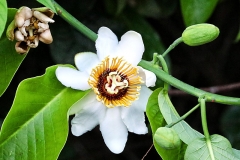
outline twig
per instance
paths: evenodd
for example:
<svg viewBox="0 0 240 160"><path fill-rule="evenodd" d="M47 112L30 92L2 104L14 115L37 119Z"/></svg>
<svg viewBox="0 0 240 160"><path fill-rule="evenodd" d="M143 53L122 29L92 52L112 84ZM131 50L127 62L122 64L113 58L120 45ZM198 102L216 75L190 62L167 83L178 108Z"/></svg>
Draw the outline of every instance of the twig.
<svg viewBox="0 0 240 160"><path fill-rule="evenodd" d="M225 92L228 91L238 89L240 88L240 82L236 83L234 83L225 85L217 86L208 87L200 88L202 90L213 93ZM183 96L188 95L188 94L180 90L175 89L171 89L170 91L169 89L169 95L174 96Z"/></svg>
<svg viewBox="0 0 240 160"><path fill-rule="evenodd" d="M153 145L153 143L142 158L141 160L145 160L144 159L150 151L152 149Z"/></svg>

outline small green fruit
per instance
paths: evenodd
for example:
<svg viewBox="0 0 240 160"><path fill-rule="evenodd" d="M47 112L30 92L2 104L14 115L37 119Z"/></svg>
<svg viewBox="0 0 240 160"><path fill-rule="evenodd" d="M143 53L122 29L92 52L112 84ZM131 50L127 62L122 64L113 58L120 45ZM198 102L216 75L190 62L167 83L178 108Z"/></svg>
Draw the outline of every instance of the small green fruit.
<svg viewBox="0 0 240 160"><path fill-rule="evenodd" d="M162 148L169 149L174 149L179 147L180 145L181 147L181 141L178 135L173 128L161 127L159 127L155 133L154 135L154 139L158 145L162 147Z"/></svg>
<svg viewBox="0 0 240 160"><path fill-rule="evenodd" d="M219 34L219 30L215 25L204 23L200 24L198 24L190 26L185 29L182 34L182 39L184 43L190 46L196 46L211 42L212 41L217 38Z"/></svg>

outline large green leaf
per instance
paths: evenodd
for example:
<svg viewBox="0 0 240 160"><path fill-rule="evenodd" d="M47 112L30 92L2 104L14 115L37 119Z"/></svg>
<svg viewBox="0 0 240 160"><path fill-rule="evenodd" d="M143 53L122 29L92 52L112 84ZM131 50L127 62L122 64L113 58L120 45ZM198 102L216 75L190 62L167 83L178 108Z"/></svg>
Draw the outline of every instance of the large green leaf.
<svg viewBox="0 0 240 160"><path fill-rule="evenodd" d="M202 23L206 22L208 19L212 14L215 8L218 1L219 0L181 0L181 6L182 14L184 21L185 25L188 26L195 24Z"/></svg>
<svg viewBox="0 0 240 160"><path fill-rule="evenodd" d="M233 147L233 152L236 158L237 157L239 160L240 158L240 150L234 149Z"/></svg>
<svg viewBox="0 0 240 160"><path fill-rule="evenodd" d="M19 55L15 50L15 42L10 41L6 36L7 35L3 35L0 40L0 82L0 96L4 93L11 81L13 77L20 65L24 59L26 55ZM8 20L7 25L11 24L10 23L13 19L17 10L18 9L8 9Z"/></svg>
<svg viewBox="0 0 240 160"><path fill-rule="evenodd" d="M157 129L166 125L166 123L159 109L158 102L158 95L162 88L159 88L154 91L149 98L146 111L147 116L151 126L152 131L152 135L154 135ZM153 140L153 143L156 150L161 157L162 159L171 160L178 160L183 159L184 154L186 147L187 146L183 143L181 143L181 147L171 150L164 148L158 145L154 138Z"/></svg>
<svg viewBox="0 0 240 160"><path fill-rule="evenodd" d="M55 13L57 13L52 0L37 0L37 1L50 9Z"/></svg>
<svg viewBox="0 0 240 160"><path fill-rule="evenodd" d="M146 114L150 123L153 134L154 134L159 127L163 127L167 124L166 123L163 116L162 115L160 111L158 106L158 102L157 98L159 93L162 89L163 88L159 88L155 90L154 90L150 97L149 98L147 105L146 112Z"/></svg>
<svg viewBox="0 0 240 160"><path fill-rule="evenodd" d="M210 138L212 148L212 152L215 159L234 160L238 160L239 158L235 156L235 152L236 153L232 148L230 142L225 138L219 135L212 135ZM196 139L189 144L187 148L185 156L185 160L201 159L208 160L212 160L210 156L210 152L209 152L207 143L205 139L203 138L201 139Z"/></svg>
<svg viewBox="0 0 240 160"><path fill-rule="evenodd" d="M6 0L1 0L0 3L0 25L1 23L0 28L0 38L2 35L3 31L4 31L7 20L7 4Z"/></svg>
<svg viewBox="0 0 240 160"><path fill-rule="evenodd" d="M55 75L56 65L48 68L43 76L27 79L21 82L17 90L16 96L11 109L5 120L4 120L0 135L0 160L5 160L7 159L16 160L20 159L25 160L53 160L57 158L66 141L68 133L68 118L67 114L68 110L74 103L82 98L88 91L85 92L64 87L58 80Z"/></svg>
<svg viewBox="0 0 240 160"><path fill-rule="evenodd" d="M162 114L168 125L169 124L177 121L180 117L176 110L172 104L166 91L163 90L159 93L158 98L158 103ZM194 140L198 138L202 138L204 137L202 134L195 130L190 127L185 121L181 121L173 126L172 128L177 132L180 138L184 143L188 144Z"/></svg>

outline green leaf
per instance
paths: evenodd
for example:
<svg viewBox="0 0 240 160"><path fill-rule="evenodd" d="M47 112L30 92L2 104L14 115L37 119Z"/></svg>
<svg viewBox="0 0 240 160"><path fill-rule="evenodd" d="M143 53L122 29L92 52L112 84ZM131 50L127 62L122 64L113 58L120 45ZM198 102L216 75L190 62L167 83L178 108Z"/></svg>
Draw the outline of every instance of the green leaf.
<svg viewBox="0 0 240 160"><path fill-rule="evenodd" d="M212 148L214 157L216 159L233 160L235 160L240 159L235 156L235 152L232 148L230 143L227 139L222 136L218 135L212 135L210 138ZM208 146L206 141L205 138L200 138L202 139L196 139L189 144L186 151L184 159L189 160L198 159L200 158L206 160L211 160L210 153L208 149Z"/></svg>
<svg viewBox="0 0 240 160"><path fill-rule="evenodd" d="M18 54L15 50L15 42L10 41L6 36L7 35L3 35L0 40L0 82L0 96L4 93L11 81L14 75L18 69L20 65L24 59L26 55L22 55ZM17 9L8 9L8 19L7 26L13 20Z"/></svg>
<svg viewBox="0 0 240 160"><path fill-rule="evenodd" d="M164 90L163 90L159 93L158 98L158 103L162 114L168 125L169 124L177 121L180 117L176 110L172 104L166 91ZM202 138L204 137L202 134L195 130L190 127L185 121L181 121L173 126L172 128L177 132L180 138L184 143L188 144L194 140L198 138Z"/></svg>
<svg viewBox="0 0 240 160"><path fill-rule="evenodd" d="M4 29L5 31L5 27L7 20L7 4L6 0L1 0L0 3L0 25L1 23L0 28L0 38L2 36Z"/></svg>
<svg viewBox="0 0 240 160"><path fill-rule="evenodd" d="M152 133L153 137L155 133L158 128L166 125L166 123L159 109L158 102L157 98L159 93L162 89L163 88L159 88L154 91L149 98L146 110L146 112L152 131ZM166 149L158 145L154 138L153 141L153 143L156 150L161 157L162 159L171 160L178 160L183 159L184 154L186 147L186 145L185 144L181 142L181 147L178 148L173 150Z"/></svg>
<svg viewBox="0 0 240 160"><path fill-rule="evenodd" d="M52 66L47 69L44 75L38 77L27 79L21 82L17 90L16 96L11 109L3 123L0 136L0 159L9 159L13 160L18 159L27 160L25 159L36 160L53 160L57 158L66 141L68 133L68 118L67 114L68 110L74 103L82 98L88 91L85 92L64 87L58 80L55 75L56 66Z"/></svg>
<svg viewBox="0 0 240 160"><path fill-rule="evenodd" d="M184 21L185 25L188 26L195 24L202 23L206 22L208 19L212 14L215 8L218 1L219 0L181 0L181 6L182 14Z"/></svg>
<svg viewBox="0 0 240 160"><path fill-rule="evenodd" d="M57 14L57 13L52 0L37 0L37 1L50 9L55 13Z"/></svg>
<svg viewBox="0 0 240 160"><path fill-rule="evenodd" d="M146 114L150 123L153 134L154 134L159 127L163 127L167 124L166 123L160 111L158 106L158 102L157 98L159 93L162 89L163 88L159 88L157 89L153 92L149 98L147 105L146 112Z"/></svg>
<svg viewBox="0 0 240 160"><path fill-rule="evenodd" d="M234 149L233 147L233 152L236 158L237 157L239 160L240 158L240 150Z"/></svg>

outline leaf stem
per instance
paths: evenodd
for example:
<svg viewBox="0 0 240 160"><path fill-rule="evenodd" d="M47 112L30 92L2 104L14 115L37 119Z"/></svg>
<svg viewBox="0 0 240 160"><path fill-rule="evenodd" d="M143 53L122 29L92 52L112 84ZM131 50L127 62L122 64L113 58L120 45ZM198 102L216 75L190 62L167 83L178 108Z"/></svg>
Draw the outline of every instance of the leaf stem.
<svg viewBox="0 0 240 160"><path fill-rule="evenodd" d="M54 1L52 1L53 4L59 16L62 18L76 29L82 33L87 37L93 41L95 42L97 38L97 34L88 28L79 21L74 17L70 14L63 8L57 3Z"/></svg>
<svg viewBox="0 0 240 160"><path fill-rule="evenodd" d="M198 104L195 106L190 110L178 119L177 121L167 125L165 126L169 128L174 126L176 124L183 120L187 117L201 105L199 104Z"/></svg>
<svg viewBox="0 0 240 160"><path fill-rule="evenodd" d="M203 130L205 137L206 141L210 156L212 160L215 160L212 146L209 133L207 123L206 111L206 107L205 98L203 97L201 98L200 99L201 114L202 124Z"/></svg>
<svg viewBox="0 0 240 160"><path fill-rule="evenodd" d="M180 43L182 42L182 37L180 37L174 41L162 55L164 57L173 49Z"/></svg>

